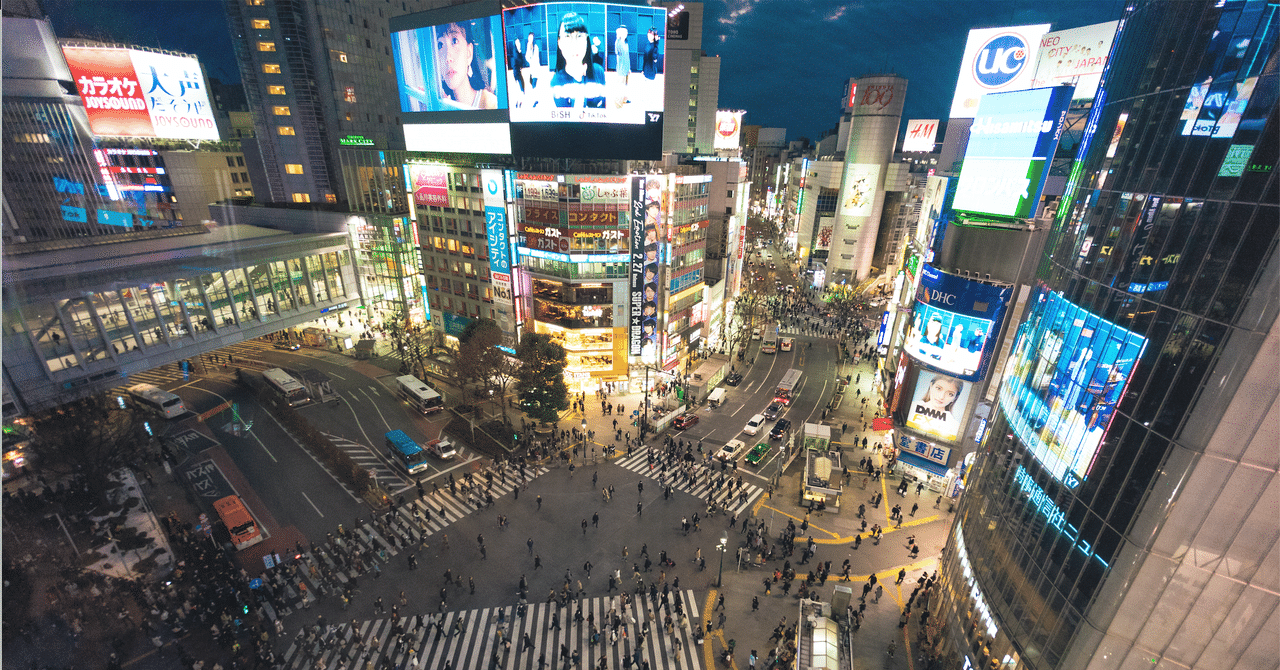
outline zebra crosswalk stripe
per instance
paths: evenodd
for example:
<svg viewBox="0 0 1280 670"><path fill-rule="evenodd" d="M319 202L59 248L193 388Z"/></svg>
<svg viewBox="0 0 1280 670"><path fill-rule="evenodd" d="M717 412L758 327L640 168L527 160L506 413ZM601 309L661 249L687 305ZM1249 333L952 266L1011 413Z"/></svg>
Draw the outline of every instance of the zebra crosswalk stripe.
<svg viewBox="0 0 1280 670"><path fill-rule="evenodd" d="M448 611L439 616L441 629L436 628L425 614L404 618L404 644L398 646L394 634L394 623L389 617L335 626L333 634L339 642L321 650L320 657L330 670L358 670L387 656L394 667L443 669L448 662L456 669L488 668L496 653L501 670L523 670L537 667L536 660L543 655L552 669L566 664L561 648L580 652L580 668L594 668L604 659L609 668L621 668L623 655L634 657L637 647L637 632L644 631L644 641L639 646L640 660L648 662L653 670L700 670L701 662L692 628L700 623L698 601L692 589L679 592L686 613L694 615L668 634L663 630L665 613L644 597L636 597L624 608L618 596L605 596L582 600L561 609L556 603L529 604L523 617L516 615L514 606ZM296 670L313 667L313 643L294 640L281 658L281 667ZM627 637L620 635L616 643L611 640L607 620L611 608L616 608ZM600 639L592 644L588 612L599 631ZM552 613L561 610L560 630L550 628ZM573 612L581 605L585 620L580 624L573 621ZM524 636L528 636L533 648L525 648ZM461 632L455 632L453 625L462 621Z"/></svg>
<svg viewBox="0 0 1280 670"><path fill-rule="evenodd" d="M740 490L722 487L717 491L706 477L707 467L699 464L699 475L694 485L690 486L683 476L666 480L673 488L710 502L729 502L729 513L741 514L748 510L756 499L763 493L763 489L753 484L744 482ZM629 456L614 461L616 465L656 481L661 469L656 465L651 471L644 450L639 450ZM713 471L710 476L713 480L719 474ZM739 491L745 491L747 495L743 500Z"/></svg>

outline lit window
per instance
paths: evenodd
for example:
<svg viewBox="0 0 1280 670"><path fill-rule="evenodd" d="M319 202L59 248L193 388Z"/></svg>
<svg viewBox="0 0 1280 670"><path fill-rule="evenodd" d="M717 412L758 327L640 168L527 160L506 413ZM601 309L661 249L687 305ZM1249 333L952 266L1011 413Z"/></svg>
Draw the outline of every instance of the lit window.
<svg viewBox="0 0 1280 670"><path fill-rule="evenodd" d="M261 6L265 5L265 0L245 0L247 6Z"/></svg>
<svg viewBox="0 0 1280 670"><path fill-rule="evenodd" d="M275 52L276 50L275 42L259 41L257 45L258 51L263 52Z"/></svg>
<svg viewBox="0 0 1280 670"><path fill-rule="evenodd" d="M347 63L348 61L348 57L346 53L341 51L334 50L332 53L333 57L340 62Z"/></svg>
<svg viewBox="0 0 1280 670"><path fill-rule="evenodd" d="M304 174L303 166L300 164L286 164L286 173L291 174Z"/></svg>
<svg viewBox="0 0 1280 670"><path fill-rule="evenodd" d="M286 116L291 115L290 107L286 106L273 106L273 114L276 115Z"/></svg>
<svg viewBox="0 0 1280 670"><path fill-rule="evenodd" d="M344 88L344 99L346 102L353 103L357 102L357 98L354 86L348 86Z"/></svg>
<svg viewBox="0 0 1280 670"><path fill-rule="evenodd" d="M270 29L270 21L267 19L252 19L252 25L254 29L259 29L261 30Z"/></svg>
<svg viewBox="0 0 1280 670"><path fill-rule="evenodd" d="M272 95L285 95L286 91L285 86L281 85L268 85L268 93Z"/></svg>
<svg viewBox="0 0 1280 670"><path fill-rule="evenodd" d="M282 72L280 64L276 63L263 63L263 72L267 74L279 74Z"/></svg>
<svg viewBox="0 0 1280 670"><path fill-rule="evenodd" d="M307 193L296 193L296 192L292 194L292 198L294 202L303 203L310 202L310 195Z"/></svg>
<svg viewBox="0 0 1280 670"><path fill-rule="evenodd" d="M279 135L286 136L293 136L296 134L293 126L278 126L277 129Z"/></svg>
<svg viewBox="0 0 1280 670"><path fill-rule="evenodd" d="M330 193L326 193L325 196L326 202L331 203L337 203L336 194Z"/></svg>

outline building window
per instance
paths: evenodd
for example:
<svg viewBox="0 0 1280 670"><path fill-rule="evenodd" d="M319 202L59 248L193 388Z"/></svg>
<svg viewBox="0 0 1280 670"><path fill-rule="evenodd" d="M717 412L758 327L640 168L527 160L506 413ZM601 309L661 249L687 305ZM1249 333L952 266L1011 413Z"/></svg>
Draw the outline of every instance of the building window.
<svg viewBox="0 0 1280 670"><path fill-rule="evenodd" d="M247 6L262 6L265 4L265 0L245 0Z"/></svg>
<svg viewBox="0 0 1280 670"><path fill-rule="evenodd" d="M241 175L241 179L243 183L249 183L249 177L247 173L248 172L241 172L240 175Z"/></svg>
<svg viewBox="0 0 1280 670"><path fill-rule="evenodd" d="M305 203L310 202L310 195L307 193L300 193L296 192L292 194L292 200L297 203Z"/></svg>
<svg viewBox="0 0 1280 670"><path fill-rule="evenodd" d="M357 102L357 98L354 86L346 86L344 89L344 100L349 103L353 103Z"/></svg>
<svg viewBox="0 0 1280 670"><path fill-rule="evenodd" d="M286 116L291 115L291 109L287 106L273 106L273 114L276 115Z"/></svg>
<svg viewBox="0 0 1280 670"><path fill-rule="evenodd" d="M337 201L336 194L332 193L325 193L325 199L327 203L336 203Z"/></svg>
<svg viewBox="0 0 1280 670"><path fill-rule="evenodd" d="M230 174L231 182L236 184L240 183L239 177L238 173L233 172L231 173Z"/></svg>
<svg viewBox="0 0 1280 670"><path fill-rule="evenodd" d="M229 167L235 167L235 157L231 156L226 156L226 160Z"/></svg>
<svg viewBox="0 0 1280 670"><path fill-rule="evenodd" d="M240 156L236 156L236 166L242 167L246 164L244 162L244 158L241 154Z"/></svg>
<svg viewBox="0 0 1280 670"><path fill-rule="evenodd" d="M268 93L271 95L285 95L286 91L285 86L281 85L268 85Z"/></svg>
<svg viewBox="0 0 1280 670"><path fill-rule="evenodd" d="M252 25L254 29L265 30L271 27L269 19L252 19Z"/></svg>
<svg viewBox="0 0 1280 670"><path fill-rule="evenodd" d="M276 63L263 63L263 72L267 74L279 74L282 72L280 64Z"/></svg>
<svg viewBox="0 0 1280 670"><path fill-rule="evenodd" d="M296 134L293 126L278 126L277 129L279 135L284 136L293 136Z"/></svg>
<svg viewBox="0 0 1280 670"><path fill-rule="evenodd" d="M348 55L344 52L335 50L331 52L333 57L340 62L344 63L348 63Z"/></svg>
<svg viewBox="0 0 1280 670"><path fill-rule="evenodd" d="M286 164L286 173L291 174L295 174L299 175L304 174L303 166L300 164Z"/></svg>
<svg viewBox="0 0 1280 670"><path fill-rule="evenodd" d="M257 50L261 52L276 52L276 46L274 42L264 41L259 41L257 44Z"/></svg>

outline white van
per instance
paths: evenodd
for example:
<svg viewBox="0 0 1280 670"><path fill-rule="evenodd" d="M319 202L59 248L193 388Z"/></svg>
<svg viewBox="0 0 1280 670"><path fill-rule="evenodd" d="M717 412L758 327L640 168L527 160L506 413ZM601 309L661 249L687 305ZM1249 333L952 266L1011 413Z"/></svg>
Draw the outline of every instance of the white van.
<svg viewBox="0 0 1280 670"><path fill-rule="evenodd" d="M751 418L742 431L742 432L753 436L758 434L762 425L766 420L763 414L756 414Z"/></svg>
<svg viewBox="0 0 1280 670"><path fill-rule="evenodd" d="M721 387L713 390L707 398L709 406L713 408L718 407L723 402L727 392L726 388Z"/></svg>

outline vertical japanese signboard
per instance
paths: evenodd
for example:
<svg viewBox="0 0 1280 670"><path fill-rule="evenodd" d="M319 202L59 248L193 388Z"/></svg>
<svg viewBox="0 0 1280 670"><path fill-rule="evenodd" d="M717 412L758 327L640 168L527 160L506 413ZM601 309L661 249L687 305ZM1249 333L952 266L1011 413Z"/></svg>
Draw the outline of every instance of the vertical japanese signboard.
<svg viewBox="0 0 1280 670"><path fill-rule="evenodd" d="M502 170L484 169L481 173L481 180L484 190L483 199L486 222L486 235L491 278L494 291L495 302L505 307L511 300L511 260L508 241L508 228L505 205Z"/></svg>

